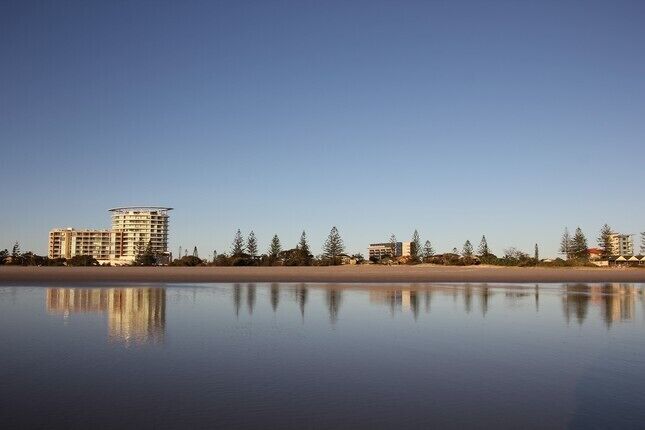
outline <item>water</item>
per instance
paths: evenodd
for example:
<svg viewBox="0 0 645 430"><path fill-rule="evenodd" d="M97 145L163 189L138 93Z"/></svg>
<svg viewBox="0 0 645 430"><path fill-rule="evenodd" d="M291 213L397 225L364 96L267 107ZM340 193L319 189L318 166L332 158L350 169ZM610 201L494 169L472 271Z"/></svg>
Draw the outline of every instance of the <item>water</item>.
<svg viewBox="0 0 645 430"><path fill-rule="evenodd" d="M198 285L125 285L81 288L47 287L0 287L0 427L5 428L411 428L645 428L645 301L642 284L493 286L489 285L432 285L202 284Z"/></svg>

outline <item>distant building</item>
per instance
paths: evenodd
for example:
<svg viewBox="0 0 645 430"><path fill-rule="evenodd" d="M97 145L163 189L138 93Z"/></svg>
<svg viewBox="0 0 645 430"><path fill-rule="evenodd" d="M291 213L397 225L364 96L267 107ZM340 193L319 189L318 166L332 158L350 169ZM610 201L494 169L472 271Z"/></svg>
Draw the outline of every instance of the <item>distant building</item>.
<svg viewBox="0 0 645 430"><path fill-rule="evenodd" d="M48 258L71 258L75 256L88 255L96 259L101 263L122 264L130 264L150 244L152 251L162 258L169 256L168 249L168 233L169 217L168 212L173 208L159 207L124 207L111 209L112 217L112 228L108 230L100 230L65 228L52 229L49 234Z"/></svg>
<svg viewBox="0 0 645 430"><path fill-rule="evenodd" d="M588 251L589 259L593 261L596 260L600 260L602 257L602 253L603 251L599 248L589 248Z"/></svg>
<svg viewBox="0 0 645 430"><path fill-rule="evenodd" d="M610 235L611 245L611 254L615 256L630 256L634 255L632 235L626 234L613 233Z"/></svg>
<svg viewBox="0 0 645 430"><path fill-rule="evenodd" d="M392 255L392 243L387 242L385 243L374 243L369 245L368 250L368 255L370 259L381 259L387 256L396 258L410 256L411 252L411 242L396 242L395 244L394 255Z"/></svg>

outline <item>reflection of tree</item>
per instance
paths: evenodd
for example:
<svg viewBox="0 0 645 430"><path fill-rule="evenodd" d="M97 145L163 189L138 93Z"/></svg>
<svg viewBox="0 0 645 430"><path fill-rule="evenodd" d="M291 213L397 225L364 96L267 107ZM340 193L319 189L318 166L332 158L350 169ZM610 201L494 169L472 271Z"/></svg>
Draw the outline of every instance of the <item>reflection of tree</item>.
<svg viewBox="0 0 645 430"><path fill-rule="evenodd" d="M279 285L276 283L272 283L270 287L270 299L272 308L275 313L279 304Z"/></svg>
<svg viewBox="0 0 645 430"><path fill-rule="evenodd" d="M427 314L430 310L430 308L432 297L432 287L425 289L425 311Z"/></svg>
<svg viewBox="0 0 645 430"><path fill-rule="evenodd" d="M466 313L470 313L471 312L472 304L472 288L468 283L464 288L464 305Z"/></svg>
<svg viewBox="0 0 645 430"><path fill-rule="evenodd" d="M233 300L235 312L235 316L239 316L239 312L241 304L241 285L239 284L234 284L233 289Z"/></svg>
<svg viewBox="0 0 645 430"><path fill-rule="evenodd" d="M487 313L489 308L489 299L492 294L487 286L483 286L480 290L480 304L483 316L486 316Z"/></svg>
<svg viewBox="0 0 645 430"><path fill-rule="evenodd" d="M635 295L636 291L632 285L628 284L604 284L601 288L601 304L603 317L607 326L610 327L614 321L632 320L635 307Z"/></svg>
<svg viewBox="0 0 645 430"><path fill-rule="evenodd" d="M296 300L299 306L302 318L304 319L306 300L307 302L307 295L308 293L306 285L304 283L299 285L295 288Z"/></svg>
<svg viewBox="0 0 645 430"><path fill-rule="evenodd" d="M254 310L256 295L256 285L254 284L248 284L247 287L247 305L249 314L252 315Z"/></svg>
<svg viewBox="0 0 645 430"><path fill-rule="evenodd" d="M585 284L574 284L565 286L565 291L563 307L567 323L569 323L572 312L573 314L574 312L579 325L583 323L587 315L590 296L589 294L590 290L589 286Z"/></svg>
<svg viewBox="0 0 645 430"><path fill-rule="evenodd" d="M539 312L539 285L537 284L535 284L534 290L535 304L536 312Z"/></svg>
<svg viewBox="0 0 645 430"><path fill-rule="evenodd" d="M338 319L339 309L341 301L341 291L334 288L328 288L326 291L326 301L328 308L330 320L333 325Z"/></svg>
<svg viewBox="0 0 645 430"><path fill-rule="evenodd" d="M419 302L418 293L416 290L412 290L411 292L410 290L410 308L413 314L415 321L418 317L419 309Z"/></svg>
<svg viewBox="0 0 645 430"><path fill-rule="evenodd" d="M397 290L392 290L385 293L387 294L386 298L389 304L390 310L390 315L393 317L395 313L397 307L397 303L400 303L401 296L401 292Z"/></svg>

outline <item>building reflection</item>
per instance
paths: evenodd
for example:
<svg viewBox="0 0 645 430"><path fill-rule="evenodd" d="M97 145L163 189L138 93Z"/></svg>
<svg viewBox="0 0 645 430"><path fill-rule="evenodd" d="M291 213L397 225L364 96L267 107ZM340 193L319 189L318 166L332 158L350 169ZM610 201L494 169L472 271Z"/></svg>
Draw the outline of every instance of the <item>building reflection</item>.
<svg viewBox="0 0 645 430"><path fill-rule="evenodd" d="M616 283L607 283L599 285L577 284L567 285L565 288L565 293L563 297L563 308L566 319L568 323L574 314L578 323L582 324L587 316L589 305L592 305L600 309L601 315L606 325L609 327L615 322L629 321L634 318L636 302L637 297L641 290L632 284Z"/></svg>
<svg viewBox="0 0 645 430"><path fill-rule="evenodd" d="M164 288L102 288L98 289L76 288L46 288L46 308L48 313L68 316L75 313L106 313L108 322L108 340L130 344L159 343L163 342L165 333L166 303L166 292Z"/></svg>
<svg viewBox="0 0 645 430"><path fill-rule="evenodd" d="M592 287L592 300L600 301L602 313L605 322L609 327L613 322L631 320L634 318L636 297L639 291L633 284L612 283L610 284L605 284L596 287Z"/></svg>

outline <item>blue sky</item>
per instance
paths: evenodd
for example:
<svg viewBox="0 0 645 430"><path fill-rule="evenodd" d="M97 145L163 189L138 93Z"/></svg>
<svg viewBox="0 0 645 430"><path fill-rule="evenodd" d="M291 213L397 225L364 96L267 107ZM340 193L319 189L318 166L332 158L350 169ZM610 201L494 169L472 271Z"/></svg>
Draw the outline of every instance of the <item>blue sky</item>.
<svg viewBox="0 0 645 430"><path fill-rule="evenodd" d="M202 255L229 250L235 229L255 230L263 250L275 232L290 247L306 229L316 253L333 224L338 226L349 251L364 252L369 242L387 240L391 232L406 240L415 228L440 251L460 248L467 238L476 244L484 233L496 254L511 245L531 252L537 241L544 255L555 255L563 227L581 226L592 243L604 221L626 234L645 230L645 207L642 188L645 181L645 2L558 2L232 1L176 2L4 1L0 3L0 202L0 249L18 240L24 248L46 253L47 233L53 227L109 227L108 207L139 204L172 206L170 250L197 245Z"/></svg>

